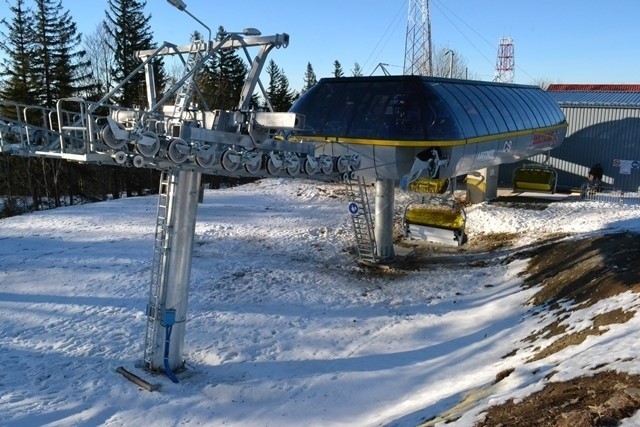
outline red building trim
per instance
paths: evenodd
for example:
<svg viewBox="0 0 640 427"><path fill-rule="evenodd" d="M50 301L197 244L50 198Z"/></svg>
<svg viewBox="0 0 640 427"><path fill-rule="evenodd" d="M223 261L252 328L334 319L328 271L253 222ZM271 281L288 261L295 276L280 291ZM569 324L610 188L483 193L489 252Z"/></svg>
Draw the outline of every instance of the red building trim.
<svg viewBox="0 0 640 427"><path fill-rule="evenodd" d="M546 90L549 91L595 91L618 92L640 92L640 84L550 84Z"/></svg>

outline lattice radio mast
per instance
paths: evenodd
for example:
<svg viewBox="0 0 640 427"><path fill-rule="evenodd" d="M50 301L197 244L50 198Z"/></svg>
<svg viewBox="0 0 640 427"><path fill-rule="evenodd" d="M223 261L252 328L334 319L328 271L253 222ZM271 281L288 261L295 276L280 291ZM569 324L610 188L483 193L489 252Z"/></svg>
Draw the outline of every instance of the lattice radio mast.
<svg viewBox="0 0 640 427"><path fill-rule="evenodd" d="M505 83L513 83L515 79L515 71L514 48L513 39L510 37L505 37L501 38L500 37L496 66L494 81Z"/></svg>
<svg viewBox="0 0 640 427"><path fill-rule="evenodd" d="M433 74L432 53L431 28L430 15L430 4L429 0L409 0L408 21L406 35L405 49L404 70L404 75L415 75L430 76Z"/></svg>

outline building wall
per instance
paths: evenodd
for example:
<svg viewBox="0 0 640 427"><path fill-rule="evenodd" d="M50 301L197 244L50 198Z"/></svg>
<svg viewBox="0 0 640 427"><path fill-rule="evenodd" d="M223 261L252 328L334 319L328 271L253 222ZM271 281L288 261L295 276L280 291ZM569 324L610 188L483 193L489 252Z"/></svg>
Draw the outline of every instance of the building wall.
<svg viewBox="0 0 640 427"><path fill-rule="evenodd" d="M578 188L585 182L588 171L593 164L600 163L604 170L604 182L624 191L639 191L640 183L640 108L566 106L561 108L569 125L566 138L561 146L551 151L550 163L558 172L558 189L569 188ZM501 185L507 187L511 184L513 170L523 163L518 163L500 166L499 181ZM536 156L530 160L543 161L543 156Z"/></svg>

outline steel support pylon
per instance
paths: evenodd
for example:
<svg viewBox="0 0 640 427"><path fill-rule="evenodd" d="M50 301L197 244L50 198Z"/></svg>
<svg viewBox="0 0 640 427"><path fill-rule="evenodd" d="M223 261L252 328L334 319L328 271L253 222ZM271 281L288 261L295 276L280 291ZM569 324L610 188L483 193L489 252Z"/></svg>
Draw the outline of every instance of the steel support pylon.
<svg viewBox="0 0 640 427"><path fill-rule="evenodd" d="M200 172L170 169L162 172L160 183L154 251L147 315L148 322L145 339L144 358L145 370L158 371L168 368L173 371L181 368L183 364L183 352L187 306L200 180ZM167 340L167 328L171 329L171 336Z"/></svg>
<svg viewBox="0 0 640 427"><path fill-rule="evenodd" d="M376 255L379 260L392 259L395 257L394 251L393 240L394 196L395 184L394 180L384 179L378 179L375 185L376 189L375 208L375 227Z"/></svg>

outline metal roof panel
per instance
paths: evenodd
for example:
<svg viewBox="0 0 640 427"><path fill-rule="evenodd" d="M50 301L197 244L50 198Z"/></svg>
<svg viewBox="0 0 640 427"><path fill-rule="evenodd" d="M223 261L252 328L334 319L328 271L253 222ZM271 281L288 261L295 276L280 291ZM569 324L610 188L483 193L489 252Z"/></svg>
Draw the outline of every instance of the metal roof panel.
<svg viewBox="0 0 640 427"><path fill-rule="evenodd" d="M628 91L604 91L600 90L590 91L573 90L559 91L551 91L547 90L547 94L561 106L593 106L616 107L640 107L640 89L636 92Z"/></svg>

